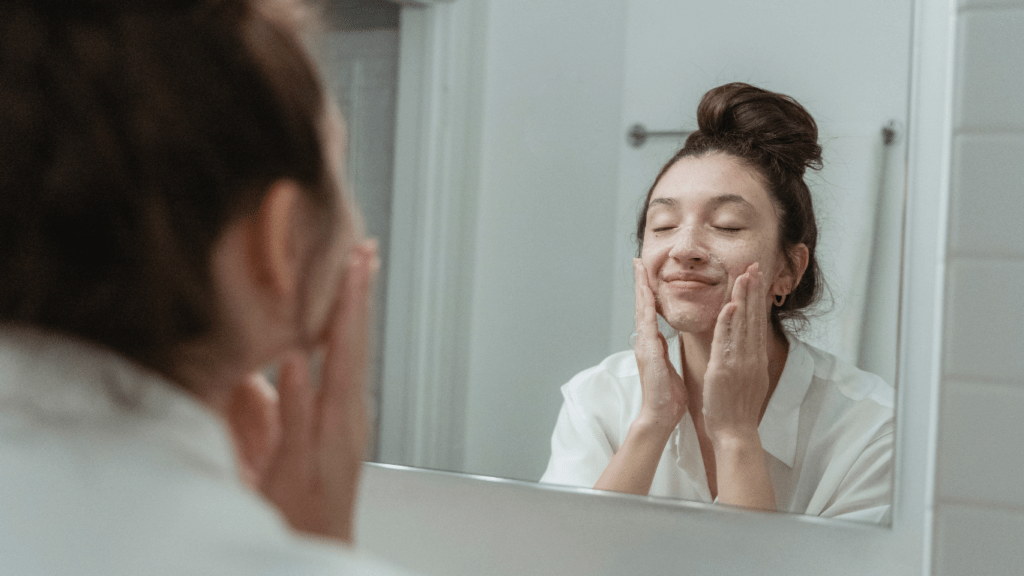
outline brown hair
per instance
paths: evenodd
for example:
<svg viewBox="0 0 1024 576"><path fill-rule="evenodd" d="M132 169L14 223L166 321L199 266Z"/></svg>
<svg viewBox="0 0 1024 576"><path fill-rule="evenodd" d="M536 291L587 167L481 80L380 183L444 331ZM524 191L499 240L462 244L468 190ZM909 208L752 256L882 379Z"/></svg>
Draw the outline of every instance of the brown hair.
<svg viewBox="0 0 1024 576"><path fill-rule="evenodd" d="M698 130L690 134L683 147L662 168L648 192L637 222L638 256L642 251L648 206L653 191L664 174L679 160L686 157L698 157L715 152L729 154L757 172L761 177L774 204L779 221L779 250L792 266L791 250L798 244L805 243L809 252L808 266L799 283L789 295L782 306L772 307L772 324L781 334L784 320L796 325L806 322L806 310L820 299L824 288L822 274L816 259L817 225L813 210L812 197L803 177L807 168L820 169L822 150L818 142L817 126L810 114L791 97L741 83L730 83L710 90L703 97L697 109Z"/></svg>
<svg viewBox="0 0 1024 576"><path fill-rule="evenodd" d="M212 246L228 223L257 209L270 183L286 177L300 184L316 204L335 209L335 185L323 151L324 88L300 37L298 14L284 6L249 0L152 0L1 0L0 47L0 322L27 325L65 332L106 345L158 370L164 368L173 347L209 334L216 323L210 261Z"/></svg>

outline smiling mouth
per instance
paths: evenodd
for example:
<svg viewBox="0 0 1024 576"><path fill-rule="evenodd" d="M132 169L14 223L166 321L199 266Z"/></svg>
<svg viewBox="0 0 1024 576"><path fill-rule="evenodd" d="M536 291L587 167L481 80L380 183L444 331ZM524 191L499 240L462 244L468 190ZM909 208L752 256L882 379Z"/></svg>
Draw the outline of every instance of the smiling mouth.
<svg viewBox="0 0 1024 576"><path fill-rule="evenodd" d="M677 290L695 290L704 289L716 286L716 282L700 280L684 279L677 279L675 280L667 280L664 282L669 288Z"/></svg>
<svg viewBox="0 0 1024 576"><path fill-rule="evenodd" d="M714 286L720 283L718 279L700 275L690 274L673 274L662 278L662 282L671 286L684 287L693 287L693 288Z"/></svg>

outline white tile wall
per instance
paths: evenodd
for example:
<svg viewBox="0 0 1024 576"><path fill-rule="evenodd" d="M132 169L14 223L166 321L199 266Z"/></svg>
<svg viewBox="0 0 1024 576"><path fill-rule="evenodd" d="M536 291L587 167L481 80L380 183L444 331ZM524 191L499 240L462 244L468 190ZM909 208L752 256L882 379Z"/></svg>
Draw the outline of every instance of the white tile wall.
<svg viewBox="0 0 1024 576"><path fill-rule="evenodd" d="M947 381L942 392L940 415L941 426L938 437L936 496L940 501L955 501L967 503L1014 507L1024 510L1024 428L1021 424L1021 416L1024 412L1024 382L1001 384ZM998 467L998 473L993 473L993 467Z"/></svg>
<svg viewBox="0 0 1024 576"><path fill-rule="evenodd" d="M962 10L966 9L987 8L1024 7L1024 0L959 0L958 6Z"/></svg>
<svg viewBox="0 0 1024 576"><path fill-rule="evenodd" d="M959 0L955 57L953 117L954 126L943 345L943 375L937 444L932 573L940 576L1024 574L1024 412L1024 95L1024 0Z"/></svg>
<svg viewBox="0 0 1024 576"><path fill-rule="evenodd" d="M936 553L933 568L934 573L944 575L983 576L1019 576L1024 570L1024 548L1021 544L1021 536L1024 532L1024 513L994 508L972 507L953 505L939 506L935 520Z"/></svg>
<svg viewBox="0 0 1024 576"><path fill-rule="evenodd" d="M1021 347L1024 322L1024 260L1015 259L964 257L951 259L947 264L945 324L943 363L943 373L947 376L992 380L1014 380L1024 374L1024 351Z"/></svg>
<svg viewBox="0 0 1024 576"><path fill-rule="evenodd" d="M949 255L956 256L984 254L1024 258L1024 134L972 134L959 136L955 139L952 163L952 184L950 208Z"/></svg>
<svg viewBox="0 0 1024 576"><path fill-rule="evenodd" d="M959 32L957 37L956 100L954 104L954 123L958 130L980 130L1007 131L1024 129L1024 70L1024 10L1019 9L965 11L961 16Z"/></svg>

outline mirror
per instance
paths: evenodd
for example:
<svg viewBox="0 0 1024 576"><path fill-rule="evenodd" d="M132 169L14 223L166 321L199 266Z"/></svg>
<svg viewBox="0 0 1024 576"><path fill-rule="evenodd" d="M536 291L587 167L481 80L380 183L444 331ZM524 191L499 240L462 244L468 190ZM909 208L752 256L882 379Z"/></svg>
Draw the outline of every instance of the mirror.
<svg viewBox="0 0 1024 576"><path fill-rule="evenodd" d="M459 175L454 181L408 183L399 158L396 164L379 429L381 462L537 481L548 460L551 434L561 403L560 386L607 355L627 348L632 326L631 234L640 201L658 170L679 142L657 137L634 149L626 134L638 122L653 130L689 129L700 97L708 88L736 79L791 95L807 107L820 125L826 167L814 184L824 253L835 255L827 276L836 306L807 336L892 383L895 373L896 325L904 155L900 130L907 114L911 4L876 1L847 6L803 0L767 5L746 1L683 3L669 1L533 2L454 0L479 4L479 37L454 36L450 50L472 45L485 48L462 56L467 64L458 117L444 118L444 131L468 133L473 146L461 150L404 138L403 97L422 85L422 78L410 78L405 45L401 49L396 155L406 147L428 147L429 170ZM432 203L431 187L459 191L458 203ZM896 144L885 146L882 131L894 120ZM419 17L405 7L401 25ZM860 216L856 226L843 219L854 212ZM398 194L399 189L418 189L419 196ZM449 284L457 293L434 291Z"/></svg>

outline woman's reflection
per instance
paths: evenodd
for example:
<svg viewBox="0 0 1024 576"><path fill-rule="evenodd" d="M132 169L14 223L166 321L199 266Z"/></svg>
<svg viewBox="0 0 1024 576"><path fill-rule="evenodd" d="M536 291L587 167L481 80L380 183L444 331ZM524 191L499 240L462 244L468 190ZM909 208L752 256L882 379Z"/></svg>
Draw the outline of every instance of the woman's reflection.
<svg viewBox="0 0 1024 576"><path fill-rule="evenodd" d="M708 91L698 107L698 129L659 173L638 218L639 256L636 260L636 343L634 351L616 354L563 385L564 402L552 438L552 454L542 482L874 522L887 522L891 501L893 389L881 379L800 341L794 334L823 290L816 254L817 230L811 196L803 177L806 168L821 168L821 153L814 119L790 97L735 82ZM658 314L678 333L667 340L658 330Z"/></svg>

